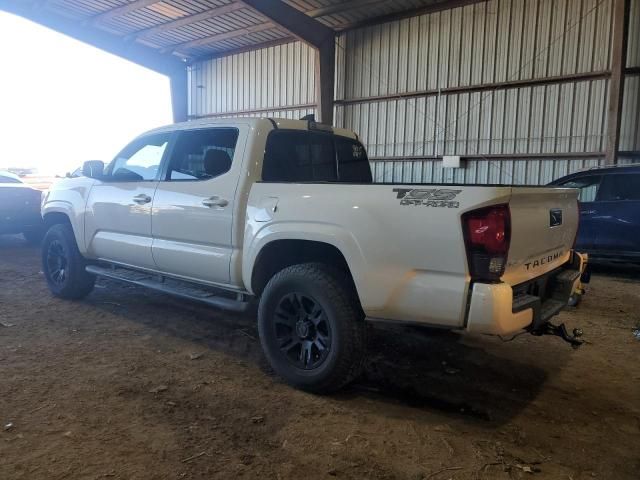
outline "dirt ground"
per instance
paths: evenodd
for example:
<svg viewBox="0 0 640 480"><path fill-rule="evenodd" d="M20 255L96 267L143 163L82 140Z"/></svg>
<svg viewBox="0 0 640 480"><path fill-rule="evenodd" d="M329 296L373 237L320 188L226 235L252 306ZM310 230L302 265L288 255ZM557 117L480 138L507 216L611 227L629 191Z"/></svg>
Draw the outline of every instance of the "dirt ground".
<svg viewBox="0 0 640 480"><path fill-rule="evenodd" d="M255 315L239 316L103 280L88 298L80 302L60 301L48 293L39 267L39 252L17 237L0 238L0 480L67 479L360 478L377 479L640 479L640 341L632 334L640 322L640 270L605 270L595 275L583 304L558 319L584 329L587 344L576 352L558 338L523 335L508 343L492 338L383 327L373 329L366 375L355 385L339 395L319 397L291 389L269 372L256 339Z"/></svg>

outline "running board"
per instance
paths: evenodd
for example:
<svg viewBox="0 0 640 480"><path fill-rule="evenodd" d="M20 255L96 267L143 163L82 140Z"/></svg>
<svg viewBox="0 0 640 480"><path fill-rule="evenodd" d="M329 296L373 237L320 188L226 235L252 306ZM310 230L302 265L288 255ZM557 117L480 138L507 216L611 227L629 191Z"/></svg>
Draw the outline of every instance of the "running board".
<svg viewBox="0 0 640 480"><path fill-rule="evenodd" d="M249 303L246 299L246 295L240 292L232 292L219 289L208 288L184 281L176 280L164 276L118 267L107 267L95 265L87 265L86 271L91 274L140 286L168 294L200 302L223 309L239 312L243 312L248 309Z"/></svg>

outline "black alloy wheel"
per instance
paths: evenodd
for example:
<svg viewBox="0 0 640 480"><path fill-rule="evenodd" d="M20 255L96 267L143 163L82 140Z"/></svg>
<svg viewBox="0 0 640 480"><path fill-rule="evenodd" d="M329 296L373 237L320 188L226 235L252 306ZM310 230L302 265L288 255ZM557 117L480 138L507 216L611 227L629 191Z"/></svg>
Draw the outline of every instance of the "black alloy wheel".
<svg viewBox="0 0 640 480"><path fill-rule="evenodd" d="M68 262L68 257L65 251L64 247L60 241L55 240L48 244L46 255L46 264L48 271L48 276L54 284L62 285L66 278Z"/></svg>
<svg viewBox="0 0 640 480"><path fill-rule="evenodd" d="M321 305L313 297L298 292L294 292L286 295L281 298L276 308L273 326L275 330L275 335L280 350L289 363L298 368L308 370L317 368L326 360L331 347L332 331L325 312Z"/></svg>

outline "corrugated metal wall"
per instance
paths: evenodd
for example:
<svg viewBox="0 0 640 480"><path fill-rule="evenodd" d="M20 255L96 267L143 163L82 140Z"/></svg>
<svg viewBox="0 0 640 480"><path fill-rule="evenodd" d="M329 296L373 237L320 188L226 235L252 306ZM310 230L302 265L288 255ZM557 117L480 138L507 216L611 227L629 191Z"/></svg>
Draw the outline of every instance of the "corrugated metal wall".
<svg viewBox="0 0 640 480"><path fill-rule="evenodd" d="M627 75L625 81L620 149L624 151L631 151L640 152L640 71L633 75ZM629 31L629 37L627 53L627 68L640 68L640 0L631 0ZM640 162L640 158L636 158L635 161Z"/></svg>
<svg viewBox="0 0 640 480"><path fill-rule="evenodd" d="M606 144L607 109L612 32L612 0L494 0L341 33L337 39L335 124L356 131L366 144L377 181L543 184L567 173L603 163ZM190 71L190 111L191 117L257 115L297 118L315 111L314 50L298 42L195 64ZM626 80L620 150L640 151L640 75L628 74ZM632 0L627 67L640 67L640 1ZM441 168L441 155L471 156L460 169Z"/></svg>
<svg viewBox="0 0 640 480"><path fill-rule="evenodd" d="M189 70L189 113L191 118L257 115L296 118L315 112L315 50L300 42L296 42L210 60L193 65Z"/></svg>
<svg viewBox="0 0 640 480"><path fill-rule="evenodd" d="M493 0L486 2L344 33L339 38L339 67L343 67L345 84L337 117L344 126L360 133L374 162L375 178L379 181L406 181L540 184L579 169L599 164L604 160L594 156L606 147L606 112L610 59L612 2L608 0ZM475 157L459 169L442 169L440 160L431 157L458 155ZM523 159L525 155L535 156L540 154L555 154L558 159ZM488 90L468 92L456 87L476 86ZM549 84L527 84L554 76ZM628 81L627 90L632 91L635 85ZM628 104L636 98L630 92Z"/></svg>

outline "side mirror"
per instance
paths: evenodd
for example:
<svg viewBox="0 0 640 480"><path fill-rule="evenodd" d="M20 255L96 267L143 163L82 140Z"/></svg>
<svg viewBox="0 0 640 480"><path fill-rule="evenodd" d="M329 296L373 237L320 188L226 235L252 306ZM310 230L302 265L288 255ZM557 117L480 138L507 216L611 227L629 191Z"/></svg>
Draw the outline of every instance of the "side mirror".
<svg viewBox="0 0 640 480"><path fill-rule="evenodd" d="M85 161L82 168L82 174L86 177L97 179L104 177L104 170L105 166L104 162L97 160Z"/></svg>

